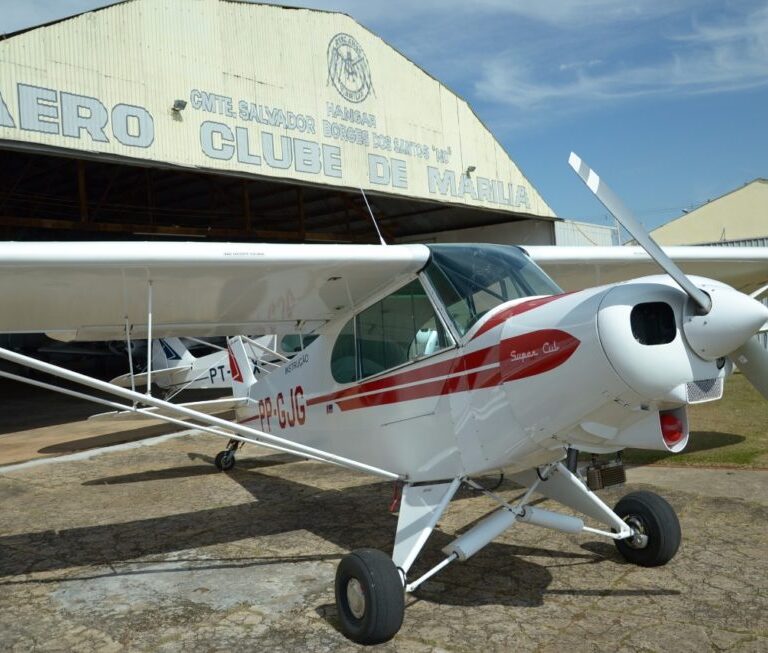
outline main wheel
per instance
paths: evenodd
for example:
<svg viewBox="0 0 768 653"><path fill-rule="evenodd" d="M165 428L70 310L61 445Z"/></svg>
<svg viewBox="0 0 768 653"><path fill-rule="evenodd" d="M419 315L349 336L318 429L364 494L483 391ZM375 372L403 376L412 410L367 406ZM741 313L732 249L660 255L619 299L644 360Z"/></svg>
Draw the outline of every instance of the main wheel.
<svg viewBox="0 0 768 653"><path fill-rule="evenodd" d="M235 455L233 450L228 449L219 452L216 456L214 462L216 467L221 471L227 471L233 468L235 464Z"/></svg>
<svg viewBox="0 0 768 653"><path fill-rule="evenodd" d="M374 644L384 642L392 638L400 629L404 615L404 588L400 573L391 559L383 552L373 549L359 549L343 557L337 569L335 581L335 596L342 632L350 639L361 644Z"/></svg>
<svg viewBox="0 0 768 653"><path fill-rule="evenodd" d="M646 567L652 567L664 565L672 559L678 550L681 540L680 524L674 510L666 500L652 492L639 491L628 494L617 503L614 509L615 513L633 529L635 535L622 540L615 540L616 547L624 558L631 563Z"/></svg>

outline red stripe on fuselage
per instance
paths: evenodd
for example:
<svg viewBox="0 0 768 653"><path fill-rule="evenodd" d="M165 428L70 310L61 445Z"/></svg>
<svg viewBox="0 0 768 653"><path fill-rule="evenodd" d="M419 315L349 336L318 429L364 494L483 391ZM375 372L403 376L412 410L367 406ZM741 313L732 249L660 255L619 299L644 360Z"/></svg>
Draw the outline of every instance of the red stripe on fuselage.
<svg viewBox="0 0 768 653"><path fill-rule="evenodd" d="M498 346L485 348L462 356L456 359L452 359L397 373L337 392L313 398L307 401L308 405L313 405L330 402L371 392L389 389L398 386L422 382L449 375L463 372L489 364L498 362Z"/></svg>
<svg viewBox="0 0 768 653"><path fill-rule="evenodd" d="M503 310L489 317L472 337L472 340L487 332L505 321L510 317L515 316L551 302L555 300L566 296L571 293L564 293L562 294L537 298L525 301Z"/></svg>
<svg viewBox="0 0 768 653"><path fill-rule="evenodd" d="M397 374L352 388L310 399L306 404L336 403L342 411L385 405L497 386L502 383L544 373L553 369L564 363L579 346L581 341L565 332L553 328L529 333L504 340L498 345L467 354L451 361L446 361Z"/></svg>
<svg viewBox="0 0 768 653"><path fill-rule="evenodd" d="M442 396L453 393L495 386L499 384L501 379L498 367L492 368L459 376L433 380L416 385L399 388L338 401L337 404L342 411L385 405L426 398Z"/></svg>

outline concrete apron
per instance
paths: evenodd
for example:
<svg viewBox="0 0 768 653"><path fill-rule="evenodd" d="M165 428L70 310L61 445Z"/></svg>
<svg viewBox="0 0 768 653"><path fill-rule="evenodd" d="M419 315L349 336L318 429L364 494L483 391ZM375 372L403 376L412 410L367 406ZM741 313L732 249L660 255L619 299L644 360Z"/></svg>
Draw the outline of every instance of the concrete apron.
<svg viewBox="0 0 768 653"><path fill-rule="evenodd" d="M214 437L183 436L129 449L108 450L90 458L0 471L0 649L14 651L199 651L258 648L289 651L350 651L359 649L337 633L332 581L339 558L349 550L368 546L390 551L396 519L387 512L392 485L336 468L246 447L232 473L217 473L211 460L223 443ZM629 471L629 485L600 493L611 506L626 492L655 484L680 514L684 541L678 556L664 568L644 569L625 564L611 543L592 535L570 536L525 525L516 526L465 563L451 565L409 599L403 630L379 651L491 650L558 651L714 650L768 651L768 581L765 472L637 468ZM439 550L464 526L492 508L486 499L461 491L413 571L416 575L441 558ZM520 491L506 483L500 493L512 500Z"/></svg>

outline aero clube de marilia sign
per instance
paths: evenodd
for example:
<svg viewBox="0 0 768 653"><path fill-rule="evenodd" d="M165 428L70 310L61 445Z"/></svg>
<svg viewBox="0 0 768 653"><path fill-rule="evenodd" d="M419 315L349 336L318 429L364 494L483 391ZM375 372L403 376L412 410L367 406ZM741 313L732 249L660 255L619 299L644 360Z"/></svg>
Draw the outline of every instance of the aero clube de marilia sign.
<svg viewBox="0 0 768 653"><path fill-rule="evenodd" d="M350 34L338 32L329 39L323 63L327 71L326 84L301 96L303 102L322 108L318 111L271 103L205 88L190 88L187 93L188 109L167 116L168 112L128 101L110 103L92 95L18 80L12 89L0 82L0 132L3 138L26 139L65 147L110 152L173 163L173 152L187 152L193 166L221 168L355 187L359 186L412 196L453 201L515 211L535 212L540 200L532 203L532 190L522 177L513 181L497 178L495 164L483 166L480 160L472 162L478 173L466 172L459 149L449 136L431 127L414 129L414 121L401 128L401 122L388 114L383 120L371 106L380 106L370 62L359 42ZM163 151L163 139L180 139L179 121L186 124L200 117L197 129L197 143L190 152L189 141ZM437 133L434 143L407 136L409 132Z"/></svg>

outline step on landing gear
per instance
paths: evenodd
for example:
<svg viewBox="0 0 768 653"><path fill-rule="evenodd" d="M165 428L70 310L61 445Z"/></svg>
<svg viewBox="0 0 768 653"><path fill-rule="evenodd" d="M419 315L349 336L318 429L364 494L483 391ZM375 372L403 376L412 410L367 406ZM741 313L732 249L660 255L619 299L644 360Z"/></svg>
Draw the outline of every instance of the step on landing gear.
<svg viewBox="0 0 768 653"><path fill-rule="evenodd" d="M337 569L335 581L336 605L343 634L353 641L362 644L374 644L388 641L400 630L404 616L404 587L402 575L390 557L376 549L359 549L343 557Z"/></svg>
<svg viewBox="0 0 768 653"><path fill-rule="evenodd" d="M219 452L215 458L214 463L218 470L223 471L227 471L233 468L236 462L235 453L241 443L236 440L230 440L226 449Z"/></svg>

